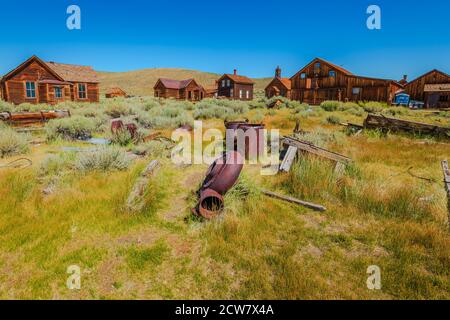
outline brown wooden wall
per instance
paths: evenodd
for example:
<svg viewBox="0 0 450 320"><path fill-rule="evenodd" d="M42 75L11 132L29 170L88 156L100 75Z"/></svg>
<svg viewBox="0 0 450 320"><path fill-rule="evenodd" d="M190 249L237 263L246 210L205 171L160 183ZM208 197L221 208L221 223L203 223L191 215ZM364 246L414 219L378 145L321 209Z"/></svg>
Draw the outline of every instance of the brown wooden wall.
<svg viewBox="0 0 450 320"><path fill-rule="evenodd" d="M54 80L59 81L59 79L38 63L34 61L2 84L3 99L14 104L29 103L35 104L40 103L56 104L56 103L67 100L71 100L81 102L99 102L99 94L100 92L98 83L86 83L87 93L87 99L78 99L77 88L78 90L77 83L73 83L72 85L58 85L42 83L38 81L49 80ZM36 98L26 98L26 82L28 81L35 82L36 94ZM59 99L55 99L54 88L56 86L63 87L63 98Z"/></svg>
<svg viewBox="0 0 450 320"><path fill-rule="evenodd" d="M218 96L221 97L227 97L231 99L242 100L251 100L253 99L254 89L254 85L252 84L246 84L236 83L230 78L225 76L223 79L228 80L230 80L230 87L222 87L221 85L221 81L219 81L218 86ZM242 98L239 98L239 90L243 90L243 93ZM247 99L246 96L246 91L249 91L249 98ZM233 93L231 96L231 90L229 89L233 89Z"/></svg>
<svg viewBox="0 0 450 320"><path fill-rule="evenodd" d="M425 84L437 84L450 83L450 76L444 74L436 70L431 72L410 82L405 85L405 91L410 95L411 99L421 101L426 101L426 96L424 90Z"/></svg>
<svg viewBox="0 0 450 320"><path fill-rule="evenodd" d="M277 95L285 97L290 99L291 97L291 90L287 89L278 78L274 78L265 89L265 97L270 98ZM277 88L279 92L277 92L272 88Z"/></svg>
<svg viewBox="0 0 450 320"><path fill-rule="evenodd" d="M369 101L392 102L395 92L402 87L391 80L378 79L356 76L347 74L321 61L320 69L315 70L315 63L310 64L306 69L291 78L291 83L292 87L291 94L291 98L302 102L318 104L326 100L355 101ZM353 88L360 88L359 94L353 94ZM335 78L329 75L330 70L335 72ZM305 73L306 77L302 80L301 73Z"/></svg>

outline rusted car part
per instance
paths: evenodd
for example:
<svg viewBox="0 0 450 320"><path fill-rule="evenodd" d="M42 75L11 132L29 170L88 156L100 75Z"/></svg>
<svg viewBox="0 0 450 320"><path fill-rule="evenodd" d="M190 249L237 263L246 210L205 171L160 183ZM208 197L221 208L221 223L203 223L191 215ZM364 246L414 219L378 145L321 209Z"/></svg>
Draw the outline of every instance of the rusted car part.
<svg viewBox="0 0 450 320"><path fill-rule="evenodd" d="M262 156L264 149L264 134L265 124L251 124L246 121L238 121L226 122L225 120L225 126L227 130L227 134L231 129L233 134L229 135L225 138L233 140L233 151L239 151L244 154L246 159L255 158ZM238 141L238 136L239 132L245 134L244 144L245 142L244 150L239 150ZM249 138L251 137L256 137L253 139ZM254 130L253 134L250 132Z"/></svg>
<svg viewBox="0 0 450 320"><path fill-rule="evenodd" d="M130 134L133 139L135 139L137 136L137 127L136 125L132 123L124 125L123 121L119 119L113 119L111 123L111 131L113 134L117 134L119 131L123 130L127 130Z"/></svg>
<svg viewBox="0 0 450 320"><path fill-rule="evenodd" d="M230 151L225 153L219 158L212 163L207 172L204 182L198 192L199 196L199 202L194 210L195 213L201 215L206 219L210 219L220 213L224 206L224 202L223 197L226 193L236 182L243 168L243 158L237 151Z"/></svg>
<svg viewBox="0 0 450 320"><path fill-rule="evenodd" d="M47 111L29 112L0 112L0 120L1 120L12 126L20 127L24 127L38 125L42 125L46 122L52 119L63 118L71 116L70 111L66 110L45 110Z"/></svg>

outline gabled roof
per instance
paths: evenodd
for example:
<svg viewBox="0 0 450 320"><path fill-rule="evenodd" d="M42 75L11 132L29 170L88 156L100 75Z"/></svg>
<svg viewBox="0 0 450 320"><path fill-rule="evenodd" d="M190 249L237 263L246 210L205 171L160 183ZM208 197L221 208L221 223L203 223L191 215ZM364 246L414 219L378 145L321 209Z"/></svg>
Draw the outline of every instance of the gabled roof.
<svg viewBox="0 0 450 320"><path fill-rule="evenodd" d="M227 77L234 81L235 83L244 84L254 84L254 81L249 78L245 76L234 74L224 74L219 80L219 82L222 78Z"/></svg>
<svg viewBox="0 0 450 320"><path fill-rule="evenodd" d="M432 73L437 72L435 73L439 73L449 78L449 82L450 80L450 75L442 71L435 69L432 70L422 75L411 81L405 85L406 87L422 78L427 76Z"/></svg>
<svg viewBox="0 0 450 320"><path fill-rule="evenodd" d="M293 76L289 79L291 79L295 77L306 69L313 64L317 62L321 62L321 63L329 65L332 68L345 74L346 75L350 76L353 75L351 72L343 68L325 60L320 58L315 58L298 72Z"/></svg>
<svg viewBox="0 0 450 320"><path fill-rule="evenodd" d="M1 80L4 81L8 80L10 78L23 70L30 64L33 62L35 62L42 66L45 69L59 80L61 81L65 81L65 79L64 79L52 69L48 67L46 63L35 55L34 55L22 63L14 69L9 72L2 77Z"/></svg>
<svg viewBox="0 0 450 320"><path fill-rule="evenodd" d="M80 82L99 83L96 73L91 67L65 64L61 64L52 62L45 62L36 56L34 55L4 76L3 75L2 81L6 80L25 69L30 63L35 62L42 66L45 69L59 80L69 82Z"/></svg>
<svg viewBox="0 0 450 320"><path fill-rule="evenodd" d="M126 95L126 92L120 88L118 87L115 87L107 89L106 94L122 94Z"/></svg>
<svg viewBox="0 0 450 320"><path fill-rule="evenodd" d="M178 80L165 78L159 78L154 87L156 87L158 83L162 83L164 86L165 87L169 89L177 89L177 90L185 88L193 81L194 82L196 86L200 87L195 80L195 79Z"/></svg>
<svg viewBox="0 0 450 320"><path fill-rule="evenodd" d="M286 89L291 90L291 80L288 78L282 78L276 77L265 87L268 88L270 86L272 86L272 84L275 80L279 80L280 82Z"/></svg>
<svg viewBox="0 0 450 320"><path fill-rule="evenodd" d="M76 82L80 82L97 83L99 82L97 76L96 72L89 66L82 66L78 65L66 64L51 62L46 62L47 66L53 70L62 77L65 81Z"/></svg>

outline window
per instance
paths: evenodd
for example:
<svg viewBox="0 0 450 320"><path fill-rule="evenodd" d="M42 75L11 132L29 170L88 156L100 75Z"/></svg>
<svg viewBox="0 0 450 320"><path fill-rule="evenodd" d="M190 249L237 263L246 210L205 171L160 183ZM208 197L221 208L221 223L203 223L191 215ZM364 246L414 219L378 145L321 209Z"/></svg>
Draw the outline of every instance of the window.
<svg viewBox="0 0 450 320"><path fill-rule="evenodd" d="M449 100L449 96L447 95L442 95L439 97L439 101L442 102L448 102Z"/></svg>
<svg viewBox="0 0 450 320"><path fill-rule="evenodd" d="M231 87L230 92L230 97L234 97L234 91Z"/></svg>
<svg viewBox="0 0 450 320"><path fill-rule="evenodd" d="M336 72L334 70L330 70L329 73L329 77L335 78L336 76Z"/></svg>
<svg viewBox="0 0 450 320"><path fill-rule="evenodd" d="M239 90L239 98L242 99L243 95L243 90Z"/></svg>
<svg viewBox="0 0 450 320"><path fill-rule="evenodd" d="M33 82L28 82L27 80L26 85L26 97L29 98L35 98L36 96L36 92L35 83Z"/></svg>
<svg viewBox="0 0 450 320"><path fill-rule="evenodd" d="M60 87L55 87L54 90L55 94L55 98L62 98L62 88Z"/></svg>
<svg viewBox="0 0 450 320"><path fill-rule="evenodd" d="M231 83L230 85L230 80L228 78L227 82L227 86L230 87Z"/></svg>
<svg viewBox="0 0 450 320"><path fill-rule="evenodd" d="M321 64L322 63L319 62L315 63L314 68L316 69L320 69L321 65Z"/></svg>
<svg viewBox="0 0 450 320"><path fill-rule="evenodd" d="M361 88L357 87L353 87L352 92L355 96L356 95L360 94Z"/></svg>
<svg viewBox="0 0 450 320"><path fill-rule="evenodd" d="M78 98L81 99L85 99L87 98L86 91L86 85L84 84L78 84Z"/></svg>
<svg viewBox="0 0 450 320"><path fill-rule="evenodd" d="M225 87L226 85L226 80L222 80L222 87Z"/></svg>
<svg viewBox="0 0 450 320"><path fill-rule="evenodd" d="M246 99L249 99L250 95L250 91L248 89L246 92Z"/></svg>
<svg viewBox="0 0 450 320"><path fill-rule="evenodd" d="M300 77L301 79L305 79L306 77L306 73L301 73Z"/></svg>

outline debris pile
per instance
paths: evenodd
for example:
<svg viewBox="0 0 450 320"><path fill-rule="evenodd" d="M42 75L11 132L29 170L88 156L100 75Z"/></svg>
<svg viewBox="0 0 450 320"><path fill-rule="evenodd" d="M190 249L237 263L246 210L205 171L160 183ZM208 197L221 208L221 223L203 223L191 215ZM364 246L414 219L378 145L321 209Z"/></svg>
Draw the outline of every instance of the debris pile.
<svg viewBox="0 0 450 320"><path fill-rule="evenodd" d="M16 127L26 127L39 125L43 125L47 122L52 119L65 118L71 116L70 111L66 110L47 110L49 111L27 112L0 112L0 119L9 125Z"/></svg>

